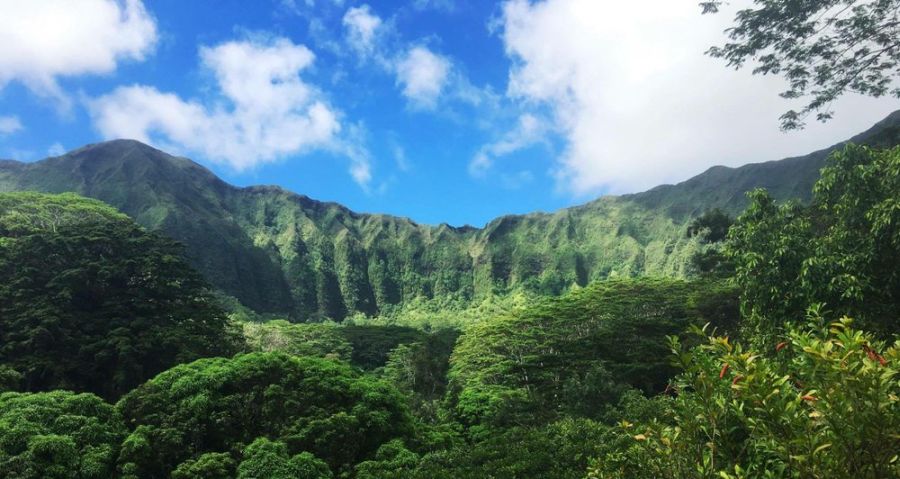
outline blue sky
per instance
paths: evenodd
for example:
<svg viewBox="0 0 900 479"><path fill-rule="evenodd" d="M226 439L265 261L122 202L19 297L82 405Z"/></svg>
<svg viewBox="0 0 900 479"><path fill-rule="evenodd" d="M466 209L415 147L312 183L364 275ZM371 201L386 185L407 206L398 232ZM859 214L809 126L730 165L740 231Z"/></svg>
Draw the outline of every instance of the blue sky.
<svg viewBox="0 0 900 479"><path fill-rule="evenodd" d="M736 165L806 153L855 135L899 106L898 101L847 96L836 105L836 120L788 135L778 131L777 116L790 106L776 95L784 85L778 80L732 71L702 52L718 41L733 12L701 17L695 1L653 0L638 10L625 4L592 0L513 0L494 2L467 0L422 0L389 2L340 0L179 1L151 0L0 0L0 157L31 161L106 139L129 136L198 161L235 185L276 184L320 200L338 201L357 211L399 214L421 222L481 225L501 214L549 211L590 200L602 194L639 191L660 183L681 181L715 164Z"/></svg>

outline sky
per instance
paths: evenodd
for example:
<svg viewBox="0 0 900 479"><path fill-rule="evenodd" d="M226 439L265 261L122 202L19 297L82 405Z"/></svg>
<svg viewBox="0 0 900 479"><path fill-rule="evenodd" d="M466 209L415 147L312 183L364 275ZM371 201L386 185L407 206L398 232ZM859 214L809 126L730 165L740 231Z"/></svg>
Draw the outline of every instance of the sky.
<svg viewBox="0 0 900 479"><path fill-rule="evenodd" d="M0 0L0 157L32 162L106 139L131 138L197 161L234 185L273 184L321 200L340 202L358 212L399 214L425 224L481 225L500 215L553 210L590 201L598 196L642 191L659 184L680 182L714 165L732 166L805 154L851 137L900 107L900 101L848 95L834 104L835 119L823 125L812 121L802 132L781 133L777 117L793 105L777 95L786 87L783 80L731 69L703 52L722 41L736 9L748 2L736 1L717 15L701 15L696 0L645 0L639 4L601 0L425 0L360 2L351 0L32 0Z"/></svg>

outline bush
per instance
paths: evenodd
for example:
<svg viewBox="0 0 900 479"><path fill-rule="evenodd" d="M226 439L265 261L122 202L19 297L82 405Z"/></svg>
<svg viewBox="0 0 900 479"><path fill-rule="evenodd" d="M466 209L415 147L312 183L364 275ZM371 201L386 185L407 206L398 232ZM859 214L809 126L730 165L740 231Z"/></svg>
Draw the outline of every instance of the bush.
<svg viewBox="0 0 900 479"><path fill-rule="evenodd" d="M827 325L818 318L802 329L792 328L786 338L763 351L747 349L725 337L710 337L704 345L685 351L674 338L672 343L676 358L684 371L672 385L677 396L672 402L670 419L645 421L635 424L622 422L622 430L633 437L631 446L598 458L588 476L597 479L626 478L790 478L877 479L900 476L900 440L896 433L900 428L900 382L897 378L900 341L890 346L852 327L847 318Z"/></svg>

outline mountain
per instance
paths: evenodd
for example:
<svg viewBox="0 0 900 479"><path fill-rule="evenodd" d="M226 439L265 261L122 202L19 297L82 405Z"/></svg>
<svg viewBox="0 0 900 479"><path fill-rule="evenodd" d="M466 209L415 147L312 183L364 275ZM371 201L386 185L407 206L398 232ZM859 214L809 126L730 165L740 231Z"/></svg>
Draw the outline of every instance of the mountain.
<svg viewBox="0 0 900 479"><path fill-rule="evenodd" d="M358 214L338 204L322 202L272 186L235 187L224 182L202 166L135 141L119 140L89 145L66 154L32 163L0 160L0 191L76 192L111 204L149 228L159 230L185 244L188 259L214 286L257 312L286 315L296 320L340 319L357 312L369 315L389 313L415 302L435 302L444 307L464 307L495 294L523 290L552 294L605 277L643 275L681 277L691 274L690 258L699 247L698 240L686 238L685 225L693 217L716 206L736 215L745 205L744 193L752 188L767 187L777 199L797 198L805 201L829 152L840 145L804 156L734 168L716 167L677 185L664 185L639 194L604 197L586 204L549 213L506 216L495 219L482 228L420 225L406 218L375 214ZM881 146L900 145L900 111L850 141Z"/></svg>
<svg viewBox="0 0 900 479"><path fill-rule="evenodd" d="M642 193L624 196L648 208L665 210L673 218L682 219L712 207L718 207L733 215L739 214L747 205L746 192L756 188L766 188L775 199L783 200L793 198L805 201L810 199L813 185L819 176L819 172L831 152L847 143L863 144L880 148L891 147L900 144L900 110L894 112L868 130L836 145L803 156L746 165L736 168L713 166L705 172L676 185L662 185Z"/></svg>

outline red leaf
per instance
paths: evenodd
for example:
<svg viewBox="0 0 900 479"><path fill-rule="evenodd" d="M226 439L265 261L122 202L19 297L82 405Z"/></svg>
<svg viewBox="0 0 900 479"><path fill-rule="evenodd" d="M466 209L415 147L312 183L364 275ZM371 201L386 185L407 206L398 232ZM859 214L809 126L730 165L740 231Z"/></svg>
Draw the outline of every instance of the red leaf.
<svg viewBox="0 0 900 479"><path fill-rule="evenodd" d="M724 377L729 368L729 364L728 363L724 363L722 367L720 372L719 377L721 379Z"/></svg>

